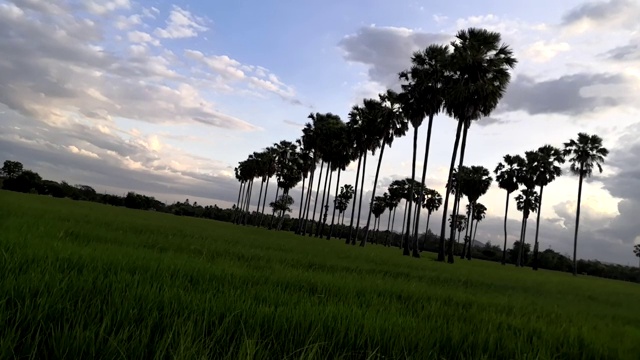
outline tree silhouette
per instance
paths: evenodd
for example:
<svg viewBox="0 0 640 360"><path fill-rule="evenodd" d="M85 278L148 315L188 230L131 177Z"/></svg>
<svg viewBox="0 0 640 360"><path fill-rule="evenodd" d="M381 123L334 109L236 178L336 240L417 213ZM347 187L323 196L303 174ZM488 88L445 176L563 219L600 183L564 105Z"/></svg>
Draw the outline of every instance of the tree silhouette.
<svg viewBox="0 0 640 360"><path fill-rule="evenodd" d="M580 210L582 191L583 178L591 176L595 167L602 173L602 165L609 152L602 144L603 140L597 135L589 135L585 133L579 133L577 139L572 139L564 144L563 154L566 159L567 157L570 164L570 171L574 174L579 176L578 198L577 202L576 219L574 238L573 265L573 275L577 277L577 245L580 215Z"/></svg>
<svg viewBox="0 0 640 360"><path fill-rule="evenodd" d="M511 155L506 155L502 158L504 162L500 162L495 169L496 179L500 188L506 191L506 199L504 221L504 241L502 258L501 262L504 266L506 262L507 242L507 221L509 205L510 195L519 188L518 177L519 179L519 173L524 165L524 159L518 155L513 156Z"/></svg>
<svg viewBox="0 0 640 360"><path fill-rule="evenodd" d="M489 116L496 107L510 81L511 76L509 70L514 67L517 61L512 54L512 50L502 42L500 34L483 29L471 28L457 32L455 40L451 43L453 50L448 63L448 75L444 82L445 96L444 108L447 114L458 121L447 182L450 183L454 168L461 134L462 138L458 169L464 164L464 157L468 130L472 122L478 120L484 116ZM440 236L439 261L445 261L444 248L447 216L443 216ZM447 191L444 202L444 214L448 212L449 193ZM453 262L453 249L449 248L448 261ZM454 200L453 214L457 214L456 201ZM451 230L451 238L455 230L452 225ZM460 196L457 190L455 196Z"/></svg>

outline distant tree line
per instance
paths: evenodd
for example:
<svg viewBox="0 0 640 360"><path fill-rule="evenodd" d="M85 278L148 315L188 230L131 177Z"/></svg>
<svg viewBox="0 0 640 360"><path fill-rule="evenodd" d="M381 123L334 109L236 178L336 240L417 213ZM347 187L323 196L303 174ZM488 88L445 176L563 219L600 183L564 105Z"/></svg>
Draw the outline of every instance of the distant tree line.
<svg viewBox="0 0 640 360"><path fill-rule="evenodd" d="M129 192L124 196L97 193L91 186L79 184L71 185L64 181L58 182L42 178L38 173L24 168L21 162L6 160L0 170L0 187L5 190L101 203L107 205L174 214L174 215L196 217L228 222L244 223L262 227L297 232L303 220L286 215L280 216L279 211L289 212L289 203L271 202L272 214L264 214L258 211L242 212L234 205L230 208L221 208L216 205L203 206L187 199L183 202L178 202L168 205L150 196ZM582 273L594 276L633 282L640 282L640 270L635 267L604 263L594 260L578 260ZM537 264L539 268L567 272L572 272L573 267L571 258L550 249L538 252ZM454 244L455 252L462 253L464 247L477 259L498 262L502 262L503 250L500 246L488 243L470 247L459 242ZM380 232L379 225L372 229L371 243L381 245L403 247L403 232L394 232L392 226ZM511 249L507 250L507 263L518 264L518 258L523 266L533 266L533 254L530 243L521 248L520 242L515 242ZM341 221L332 230L328 227L324 228L319 236L329 236L330 231L339 236L343 236L349 233L356 234L359 241L364 239L366 229L354 228ZM439 236L426 229L426 233L419 234L418 251L438 252ZM353 189L347 185L335 201L338 205L338 211L343 215L346 207L353 194ZM398 192L401 199L407 180L396 181L390 189L391 193ZM640 258L640 245L634 248L635 254ZM428 198L435 199L436 206L439 201L437 195ZM429 205L424 208L429 212L433 208ZM466 231L462 226L457 230Z"/></svg>

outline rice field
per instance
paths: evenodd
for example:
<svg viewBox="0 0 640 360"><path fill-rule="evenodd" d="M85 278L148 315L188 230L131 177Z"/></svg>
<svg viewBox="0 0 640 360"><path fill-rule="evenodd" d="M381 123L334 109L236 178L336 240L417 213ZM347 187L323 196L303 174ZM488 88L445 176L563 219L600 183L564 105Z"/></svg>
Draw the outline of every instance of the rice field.
<svg viewBox="0 0 640 360"><path fill-rule="evenodd" d="M424 253L421 259L403 257L400 250L373 245L365 248L346 246L342 240L325 240L213 221L40 196L0 191L0 359L461 359L640 359L640 285L547 271L538 272L481 261L459 261L453 265L435 262L435 254Z"/></svg>

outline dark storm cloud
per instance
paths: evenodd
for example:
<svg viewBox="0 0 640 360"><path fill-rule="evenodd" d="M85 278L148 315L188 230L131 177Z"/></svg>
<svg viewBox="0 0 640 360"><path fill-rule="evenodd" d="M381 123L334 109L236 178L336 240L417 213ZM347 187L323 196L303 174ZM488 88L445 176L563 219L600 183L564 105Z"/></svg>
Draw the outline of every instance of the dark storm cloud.
<svg viewBox="0 0 640 360"><path fill-rule="evenodd" d="M363 64L369 66L369 75L370 79L388 87L392 87L398 83L398 73L406 69L410 66L411 55L416 51L425 48L432 43L446 43L452 38L447 35L416 32L408 29L389 27L371 27L362 27L357 33L347 36L340 41L338 45L344 52L344 56L346 60Z"/></svg>
<svg viewBox="0 0 640 360"><path fill-rule="evenodd" d="M596 22L608 22L616 19L620 16L624 16L626 14L637 14L639 8L637 1L629 0L612 0L608 1L590 1L571 10L562 17L562 25L568 25L587 19Z"/></svg>

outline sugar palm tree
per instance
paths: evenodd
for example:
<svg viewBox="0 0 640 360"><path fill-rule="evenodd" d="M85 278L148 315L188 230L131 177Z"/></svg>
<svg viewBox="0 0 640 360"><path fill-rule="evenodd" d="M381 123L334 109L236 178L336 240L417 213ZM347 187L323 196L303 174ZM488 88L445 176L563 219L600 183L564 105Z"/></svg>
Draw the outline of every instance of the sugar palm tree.
<svg viewBox="0 0 640 360"><path fill-rule="evenodd" d="M351 216L348 234L346 238L346 244L355 245L355 239L352 243L353 228L355 216L356 205L358 198L359 181L361 170L361 166L364 158L366 168L366 142L365 135L362 128L362 113L363 111L361 107L356 105L352 109L349 114L349 120L347 124L348 133L350 137L349 140L353 147L353 151L354 155L358 156L358 161L355 184L354 195L354 200L352 204Z"/></svg>
<svg viewBox="0 0 640 360"><path fill-rule="evenodd" d="M516 197L517 209L523 213L521 228L521 233L519 243L521 244L516 266L523 266L523 260L526 236L528 218L531 212L535 212L538 210L537 206L539 202L539 196L536 191L532 188L524 188L518 196Z"/></svg>
<svg viewBox="0 0 640 360"><path fill-rule="evenodd" d="M375 236L374 234L375 239L374 243L377 243L377 235L379 231L380 217L386 209L386 199L382 196L378 196L374 198L372 205L371 203L372 212L375 218L374 226L373 227L375 231Z"/></svg>
<svg viewBox="0 0 640 360"><path fill-rule="evenodd" d="M514 191L518 190L519 186L518 182L519 172L522 168L525 160L519 155L511 156L513 155L506 155L502 158L504 162L500 162L494 170L499 187L507 192L506 197L504 224L504 241L502 259L501 261L502 265L506 265L506 251L508 234L507 233L507 222L510 196Z"/></svg>
<svg viewBox="0 0 640 360"><path fill-rule="evenodd" d="M381 107L381 102L377 99L364 99L361 116L361 129L364 141L363 146L365 150L365 154L362 172L362 180L360 183L360 197L358 201L358 224L360 224L362 209L362 200L364 192L364 185L365 173L367 162L366 152L371 151L371 155L375 155L376 150L382 145L383 137L383 133L380 129L379 123ZM360 227L356 225L356 235L351 241L354 246L360 232ZM360 246L364 246L364 244L361 240ZM369 207L369 211L371 211L371 207Z"/></svg>
<svg viewBox="0 0 640 360"><path fill-rule="evenodd" d="M378 163L377 165L372 192L372 201L374 200L384 151L387 146L391 148L395 138L404 136L409 127L402 116L399 105L398 94L390 90L383 94L379 95L380 102L374 105L378 120L376 125L377 131L377 137L380 137L381 141ZM360 245L364 246L368 238L369 231L369 227L371 219L372 211L370 211L367 221L365 235Z"/></svg>
<svg viewBox="0 0 640 360"><path fill-rule="evenodd" d="M538 209L537 214L535 236L533 254L533 270L537 270L538 266L537 261L539 244L538 240L542 200L544 187L554 181L557 177L561 176L562 172L560 165L564 163L565 161L561 150L550 145L545 145L537 149L537 161L536 168L535 183L539 188L539 202L537 206Z"/></svg>
<svg viewBox="0 0 640 360"><path fill-rule="evenodd" d="M482 203L476 202L473 208L473 215L472 220L475 221L475 227L472 234L470 244L467 253L467 260L471 260L471 253L474 245L477 232L477 228L480 221L481 221L485 218L487 209Z"/></svg>
<svg viewBox="0 0 640 360"><path fill-rule="evenodd" d="M387 231L386 229L387 234L385 238L385 246L389 246L389 236L391 229L391 221L392 213L394 213L395 209L400 201L394 198L387 192L383 193L383 197L385 200L385 204L388 211L389 211L388 218Z"/></svg>
<svg viewBox="0 0 640 360"><path fill-rule="evenodd" d="M510 81L511 76L509 70L513 68L517 61L513 56L512 50L502 42L500 34L483 29L471 28L457 32L456 40L451 43L453 50L449 58L448 74L443 87L445 91L445 110L448 115L455 118L458 122L447 183L451 183L451 178L455 164L461 132L462 138L459 166L463 165L468 129L472 122L491 114L502 97ZM446 216L443 216L440 238L439 261L445 261L444 250L446 223ZM446 192L444 203L444 214L448 211L449 192ZM449 260L453 262L453 255L450 251ZM457 213L457 209L453 208L453 213Z"/></svg>
<svg viewBox="0 0 640 360"><path fill-rule="evenodd" d="M475 212L475 205L480 197L487 192L493 180L488 169L482 166L472 166L470 167L462 166L459 171L456 185L461 193L468 197L469 205L469 215L470 224L466 227L472 232ZM463 247L463 255L466 253ZM470 260L470 254L466 257Z"/></svg>
<svg viewBox="0 0 640 360"><path fill-rule="evenodd" d="M400 202L404 197L406 185L402 180L395 180L389 185L388 189L390 206L393 206L388 210L393 211L391 227L389 232L387 235L387 242L389 242L389 238L394 228L397 208Z"/></svg>
<svg viewBox="0 0 640 360"><path fill-rule="evenodd" d="M267 195L268 193L270 178L276 175L277 167L276 161L277 159L277 153L275 147L267 147L264 152L264 157L265 165L267 169L266 174L267 182L266 180L265 190L262 201L262 208L259 217L258 227L262 226L262 223L264 216Z"/></svg>
<svg viewBox="0 0 640 360"><path fill-rule="evenodd" d="M340 120L336 125L331 141L332 153L332 162L338 169L334 200L337 196L338 198L341 173L342 171L346 170L346 168L354 158L353 149L349 140L348 130L345 123ZM333 231L336 212L336 207L334 202L332 218L327 239L331 239Z"/></svg>
<svg viewBox="0 0 640 360"><path fill-rule="evenodd" d="M242 170L243 162L240 162L238 166L234 168L234 174L236 179L240 184L238 193L238 197L234 213L233 212L232 222L235 223L240 211L240 202L243 197L243 196L245 181L244 177L242 175Z"/></svg>
<svg viewBox="0 0 640 360"><path fill-rule="evenodd" d="M285 194L283 186L288 186L292 180L290 178L295 171L291 168L295 165L294 161L297 161L297 146L292 142L285 140L283 140L273 145L275 156L276 154L276 168L277 186L276 197L274 201L278 201L278 196L280 189L283 189L283 195ZM275 218L275 213L273 213L269 226L270 230L273 226L273 222Z"/></svg>
<svg viewBox="0 0 640 360"><path fill-rule="evenodd" d="M444 100L443 85L446 74L446 66L449 55L449 47L445 45L438 45L434 44L429 46L425 50L415 52L412 57L412 64L411 68L400 73L400 78L405 81L402 88L404 95L404 103L405 112L414 127L414 138L412 178L415 179L414 175L417 147L417 131L425 117L429 117L427 132L421 182L424 188L429 155L433 119L442 109ZM418 234L419 222L419 217L421 206L416 206L415 214L414 234ZM415 235L412 255L419 258L419 253L417 249L417 235ZM424 203L421 198L419 204Z"/></svg>
<svg viewBox="0 0 640 360"><path fill-rule="evenodd" d="M297 230L297 234L305 234L306 232L312 193L313 193L312 188L313 182L315 178L315 171L317 167L317 164L320 159L318 145L315 133L314 125L311 123L306 123L302 131L303 134L300 140L303 151L311 153L311 170L309 178L308 189L305 198L305 202L301 205L303 209L303 220L299 222L299 226ZM321 168L320 173L323 172Z"/></svg>
<svg viewBox="0 0 640 360"><path fill-rule="evenodd" d="M634 253L639 259L640 261L640 244L635 244L633 249ZM640 265L639 266L640 268Z"/></svg>
<svg viewBox="0 0 640 360"><path fill-rule="evenodd" d="M467 229L468 219L466 215L460 214L451 214L449 218L449 223L456 229L457 235L457 244L459 245L460 244L460 240L461 232L466 230ZM449 246L454 248L456 243L450 241Z"/></svg>
<svg viewBox="0 0 640 360"><path fill-rule="evenodd" d="M428 234L429 230L429 226L430 218L433 212L438 210L442 204L442 197L439 192L433 189L427 189L422 206L423 208L427 210L427 219L426 223L425 234Z"/></svg>
<svg viewBox="0 0 640 360"><path fill-rule="evenodd" d="M338 209L339 213L339 218L342 217L340 224L343 229L344 225L344 217L349 204L354 195L354 188L351 184L346 184L341 187L340 192L336 200L336 205ZM341 230L339 237L343 236Z"/></svg>
<svg viewBox="0 0 640 360"><path fill-rule="evenodd" d="M573 274L577 277L577 244L580 214L580 210L583 179L591 176L596 167L602 173L602 165L609 152L603 145L603 140L597 135L591 135L584 133L579 133L577 139L572 139L564 144L563 154L566 159L567 157L570 164L570 171L574 174L579 176L579 183L574 240L573 263Z"/></svg>

